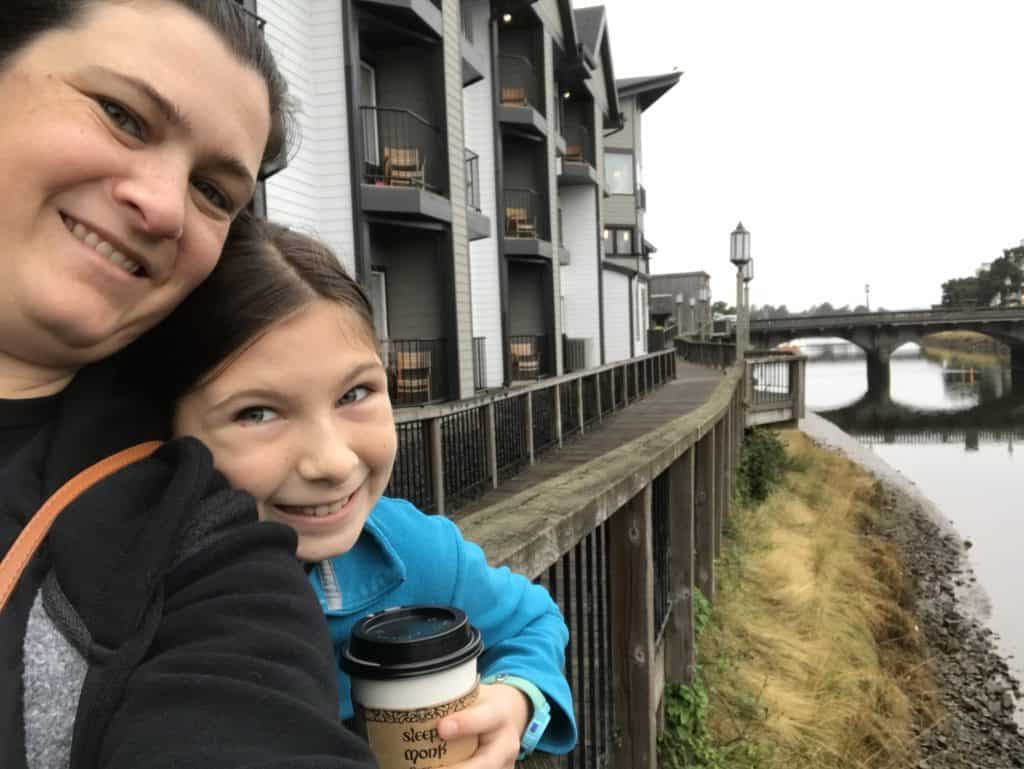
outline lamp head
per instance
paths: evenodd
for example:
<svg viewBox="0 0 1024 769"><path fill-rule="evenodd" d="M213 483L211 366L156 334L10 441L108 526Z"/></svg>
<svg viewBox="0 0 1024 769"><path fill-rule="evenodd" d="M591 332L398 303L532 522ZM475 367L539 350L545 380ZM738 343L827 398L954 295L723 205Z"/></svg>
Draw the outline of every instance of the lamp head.
<svg viewBox="0 0 1024 769"><path fill-rule="evenodd" d="M740 222L731 234L730 253L730 260L738 269L750 260L750 234Z"/></svg>

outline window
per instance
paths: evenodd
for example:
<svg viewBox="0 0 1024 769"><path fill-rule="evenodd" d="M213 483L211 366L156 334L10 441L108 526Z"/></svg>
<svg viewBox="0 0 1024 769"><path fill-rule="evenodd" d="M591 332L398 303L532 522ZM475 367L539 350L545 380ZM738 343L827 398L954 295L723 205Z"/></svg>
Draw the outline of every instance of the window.
<svg viewBox="0 0 1024 769"><path fill-rule="evenodd" d="M622 228L610 227L604 229L603 233L604 253L606 256L617 255L634 255L633 236L633 230L630 228Z"/></svg>
<svg viewBox="0 0 1024 769"><path fill-rule="evenodd" d="M376 92L375 69L364 61L360 61L360 97L364 108L362 111L364 119L363 128L363 150L365 163L379 164L378 127Z"/></svg>
<svg viewBox="0 0 1024 769"><path fill-rule="evenodd" d="M633 154L628 152L605 152L605 188L611 194L624 194L629 195L634 194L634 163Z"/></svg>

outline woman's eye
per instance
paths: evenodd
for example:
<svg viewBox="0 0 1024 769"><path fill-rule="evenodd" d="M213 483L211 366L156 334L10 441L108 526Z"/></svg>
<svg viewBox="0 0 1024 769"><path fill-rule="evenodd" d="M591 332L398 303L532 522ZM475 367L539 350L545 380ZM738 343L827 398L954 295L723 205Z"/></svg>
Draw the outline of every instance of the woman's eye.
<svg viewBox="0 0 1024 769"><path fill-rule="evenodd" d="M235 421L243 423L256 424L261 424L271 421L277 417L277 413L272 408L261 406L255 406L242 409L235 417Z"/></svg>
<svg viewBox="0 0 1024 769"><path fill-rule="evenodd" d="M358 386L345 393L339 401L339 403L347 404L359 401L366 397L371 393L370 389L364 386Z"/></svg>
<svg viewBox="0 0 1024 769"><path fill-rule="evenodd" d="M145 134L142 121L125 108L115 102L101 98L96 99L108 117L120 130L140 140L144 140Z"/></svg>
<svg viewBox="0 0 1024 769"><path fill-rule="evenodd" d="M219 188L207 181L199 179L192 182L193 186L212 204L216 207L226 211L231 211L233 206L232 202Z"/></svg>

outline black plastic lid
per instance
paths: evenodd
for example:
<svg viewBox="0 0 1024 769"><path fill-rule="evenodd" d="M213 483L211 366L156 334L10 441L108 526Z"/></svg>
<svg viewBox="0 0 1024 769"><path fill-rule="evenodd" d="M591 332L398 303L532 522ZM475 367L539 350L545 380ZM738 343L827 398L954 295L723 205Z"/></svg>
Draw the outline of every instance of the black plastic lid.
<svg viewBox="0 0 1024 769"><path fill-rule="evenodd" d="M470 624L464 612L454 607L435 605L415 605L388 609L368 615L354 625L348 645L341 657L341 668L348 674L357 678L376 680L400 679L448 670L479 656L482 650L481 632Z"/></svg>

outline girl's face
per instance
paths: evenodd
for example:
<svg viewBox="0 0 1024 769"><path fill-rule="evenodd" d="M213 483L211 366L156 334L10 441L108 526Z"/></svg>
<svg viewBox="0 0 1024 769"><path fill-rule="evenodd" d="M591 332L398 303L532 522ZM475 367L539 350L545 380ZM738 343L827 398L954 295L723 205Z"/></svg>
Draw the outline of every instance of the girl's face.
<svg viewBox="0 0 1024 769"><path fill-rule="evenodd" d="M385 372L365 325L348 309L328 300L319 300L274 325L209 380L179 401L174 422L175 434L199 437L211 450L217 467L235 487L248 491L257 499L260 518L289 524L299 535L298 556L305 561L317 561L346 552L354 545L373 506L381 496L390 478L397 443Z"/></svg>
<svg viewBox="0 0 1024 769"><path fill-rule="evenodd" d="M164 0L95 3L72 28L49 31L18 52L0 72L0 231L5 243L0 269L0 335L5 355L40 366L72 369L115 352L166 315L214 268L232 217L249 201L269 131L269 96L261 76L241 62L207 23L180 5Z"/></svg>

